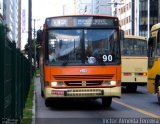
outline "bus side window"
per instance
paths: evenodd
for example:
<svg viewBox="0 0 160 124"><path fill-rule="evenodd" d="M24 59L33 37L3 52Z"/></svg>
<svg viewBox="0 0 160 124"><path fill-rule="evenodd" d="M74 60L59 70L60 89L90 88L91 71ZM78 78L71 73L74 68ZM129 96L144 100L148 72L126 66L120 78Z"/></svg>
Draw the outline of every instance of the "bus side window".
<svg viewBox="0 0 160 124"><path fill-rule="evenodd" d="M154 57L155 45L154 46L155 42L154 44L155 40L155 38L149 38L148 45L148 56L149 58L153 58Z"/></svg>
<svg viewBox="0 0 160 124"><path fill-rule="evenodd" d="M157 43L157 45L156 56L160 56L160 43Z"/></svg>
<svg viewBox="0 0 160 124"><path fill-rule="evenodd" d="M155 53L155 49L156 37L152 38L149 38L148 43L148 58L149 56L148 63L148 67L151 68L153 66L154 62Z"/></svg>
<svg viewBox="0 0 160 124"><path fill-rule="evenodd" d="M160 56L160 29L158 32L157 43L156 56Z"/></svg>

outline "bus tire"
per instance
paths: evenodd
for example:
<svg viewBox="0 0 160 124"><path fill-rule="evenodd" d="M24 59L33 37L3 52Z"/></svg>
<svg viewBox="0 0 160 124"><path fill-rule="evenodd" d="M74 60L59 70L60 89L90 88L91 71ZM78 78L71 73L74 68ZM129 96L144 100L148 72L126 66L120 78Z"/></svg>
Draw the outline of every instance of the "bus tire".
<svg viewBox="0 0 160 124"><path fill-rule="evenodd" d="M159 82L157 90L157 95L159 106L160 104L160 82Z"/></svg>
<svg viewBox="0 0 160 124"><path fill-rule="evenodd" d="M157 94L158 102L160 106L160 94Z"/></svg>
<svg viewBox="0 0 160 124"><path fill-rule="evenodd" d="M160 85L160 75L156 75L155 82L155 93L158 93L158 88Z"/></svg>
<svg viewBox="0 0 160 124"><path fill-rule="evenodd" d="M52 105L52 101L49 99L45 99L45 106L47 107L51 107Z"/></svg>
<svg viewBox="0 0 160 124"><path fill-rule="evenodd" d="M103 107L107 107L107 108L111 106L112 101L112 97L105 97L103 98L102 99L102 105Z"/></svg>
<svg viewBox="0 0 160 124"><path fill-rule="evenodd" d="M159 89L160 85L160 75L156 75L155 82L155 92L157 95L158 102L160 105L160 91L159 93L160 87Z"/></svg>
<svg viewBox="0 0 160 124"><path fill-rule="evenodd" d="M157 95L158 103L160 106L160 82L159 85L157 89Z"/></svg>

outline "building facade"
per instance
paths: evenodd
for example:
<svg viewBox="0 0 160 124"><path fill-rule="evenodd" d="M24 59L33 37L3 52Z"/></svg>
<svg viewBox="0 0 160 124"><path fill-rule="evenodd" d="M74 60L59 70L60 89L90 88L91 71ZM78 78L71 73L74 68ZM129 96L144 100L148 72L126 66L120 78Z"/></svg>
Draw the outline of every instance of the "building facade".
<svg viewBox="0 0 160 124"><path fill-rule="evenodd" d="M21 44L21 32L20 34L21 30L21 0L4 0L3 3L3 12L4 24L6 24L9 29L10 30L8 34L8 38L12 41L16 42L17 47L20 48Z"/></svg>
<svg viewBox="0 0 160 124"><path fill-rule="evenodd" d="M119 19L121 27L125 32L126 35L130 35L134 33L132 32L134 32L132 27L134 23L132 20L133 16L134 13L132 13L133 9L132 4L132 0L123 0L117 1L113 0L112 3L113 3L112 7L113 7L112 11L112 15L115 16L117 16Z"/></svg>
<svg viewBox="0 0 160 124"><path fill-rule="evenodd" d="M3 23L3 0L0 0L0 23Z"/></svg>
<svg viewBox="0 0 160 124"><path fill-rule="evenodd" d="M92 14L107 15L111 15L112 13L111 9L111 5L107 3L109 3L112 1L110 0L75 0L75 9L76 7L75 11L76 10L75 14Z"/></svg>
<svg viewBox="0 0 160 124"><path fill-rule="evenodd" d="M109 3L111 3L111 0L95 0L93 1L94 9L94 14L106 15L110 15L108 16L112 15L112 11L111 6Z"/></svg>
<svg viewBox="0 0 160 124"><path fill-rule="evenodd" d="M125 32L126 35L137 35L149 37L150 35L150 30L153 25L157 23L158 23L158 11L160 11L158 8L158 1L160 0L116 0L118 1L113 0L112 2L117 2L117 6L115 8L113 5L112 14L113 15L116 13L118 17L120 20L121 27ZM118 3L123 3L119 5Z"/></svg>
<svg viewBox="0 0 160 124"><path fill-rule="evenodd" d="M76 14L93 14L94 13L93 10L93 0L75 0L75 10Z"/></svg>
<svg viewBox="0 0 160 124"><path fill-rule="evenodd" d="M135 24L135 35L145 36L148 37L150 36L150 32L151 28L154 24L158 23L158 1L160 0L135 0L135 17L137 20L137 22Z"/></svg>

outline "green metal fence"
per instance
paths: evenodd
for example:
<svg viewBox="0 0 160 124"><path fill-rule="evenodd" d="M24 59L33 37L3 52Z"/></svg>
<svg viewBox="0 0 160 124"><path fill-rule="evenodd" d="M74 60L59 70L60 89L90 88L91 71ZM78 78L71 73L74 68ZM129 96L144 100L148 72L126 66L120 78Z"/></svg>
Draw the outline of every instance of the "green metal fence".
<svg viewBox="0 0 160 124"><path fill-rule="evenodd" d="M7 37L6 27L2 25L0 25L0 115L1 121L0 123L16 123L16 124L20 123L20 122L23 117L23 111L29 90L31 81L30 72L30 65L28 59L21 53L19 49L16 48L16 44L8 40Z"/></svg>

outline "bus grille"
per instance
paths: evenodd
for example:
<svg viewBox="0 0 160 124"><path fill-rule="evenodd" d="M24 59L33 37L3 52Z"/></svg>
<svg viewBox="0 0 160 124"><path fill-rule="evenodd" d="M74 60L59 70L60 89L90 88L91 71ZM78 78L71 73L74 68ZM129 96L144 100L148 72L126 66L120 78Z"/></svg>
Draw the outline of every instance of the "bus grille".
<svg viewBox="0 0 160 124"><path fill-rule="evenodd" d="M60 75L53 75L53 78L56 80L62 81L60 80L65 81L69 81L73 79L76 80L86 80L84 79L89 80L87 79L94 80L109 80L113 79L114 75L115 74L109 74L105 75L62 75L64 76Z"/></svg>
<svg viewBox="0 0 160 124"><path fill-rule="evenodd" d="M60 75L53 75L53 78L58 81L62 81L64 82L66 86L97 86L102 84L104 80L114 80L112 79L116 77L113 77L116 75L112 74L106 74L104 75L62 75L64 76Z"/></svg>
<svg viewBox="0 0 160 124"><path fill-rule="evenodd" d="M92 86L101 85L103 81L65 81L65 84L68 86Z"/></svg>

